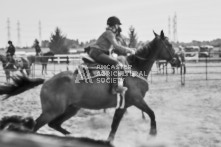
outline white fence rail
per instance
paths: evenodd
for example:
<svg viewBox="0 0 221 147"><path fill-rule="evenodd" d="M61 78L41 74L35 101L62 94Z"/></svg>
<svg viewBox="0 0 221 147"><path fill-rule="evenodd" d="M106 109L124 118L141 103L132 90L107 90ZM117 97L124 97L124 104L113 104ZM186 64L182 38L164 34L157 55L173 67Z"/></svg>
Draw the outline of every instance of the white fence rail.
<svg viewBox="0 0 221 147"><path fill-rule="evenodd" d="M81 59L81 58L84 54L85 53L82 53L78 54L58 54L54 55L53 60L54 62L59 63L70 61L69 62L75 61ZM16 52L15 57L15 58L18 57L18 58L21 57L26 57L31 55L35 55L37 53L33 52L29 52L20 51ZM49 62L52 62L52 58L51 59L50 57Z"/></svg>
<svg viewBox="0 0 221 147"><path fill-rule="evenodd" d="M69 61L70 62L75 60L79 60L81 58L83 54L58 54L53 57L53 61L54 61L58 63L64 62L68 62ZM52 61L52 59L49 59L49 61Z"/></svg>

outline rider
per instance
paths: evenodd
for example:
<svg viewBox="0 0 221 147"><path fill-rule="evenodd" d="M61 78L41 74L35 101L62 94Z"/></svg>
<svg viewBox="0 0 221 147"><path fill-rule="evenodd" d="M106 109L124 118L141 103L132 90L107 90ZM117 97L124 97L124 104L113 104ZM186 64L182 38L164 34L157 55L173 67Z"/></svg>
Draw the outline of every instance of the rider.
<svg viewBox="0 0 221 147"><path fill-rule="evenodd" d="M119 44L126 47L127 46L128 46L126 42L126 40L125 35L124 37L121 33L122 31L121 27L119 27L116 35L116 39L118 43ZM118 55L126 55L126 52L122 52L121 50L113 49L113 52L117 54Z"/></svg>
<svg viewBox="0 0 221 147"><path fill-rule="evenodd" d="M8 43L9 45L7 50L6 53L7 58L8 62L6 65L6 67L11 66L13 67L11 68L15 68L15 61L13 57L14 57L15 52L15 48L12 42L12 41L9 40Z"/></svg>
<svg viewBox="0 0 221 147"><path fill-rule="evenodd" d="M182 46L179 46L179 50L177 52L178 57L182 59L179 59L180 61L185 62L185 52Z"/></svg>
<svg viewBox="0 0 221 147"><path fill-rule="evenodd" d="M40 48L38 40L35 40L35 45L34 45L36 53L36 56L40 56L41 52L41 48Z"/></svg>
<svg viewBox="0 0 221 147"><path fill-rule="evenodd" d="M99 37L94 45L90 46L90 50L89 53L90 57L94 59L97 62L101 64L108 65L114 65L115 67L117 66L123 68L123 65L116 59L110 56L110 53L113 47L121 52L128 53L133 53L134 55L134 49L122 46L119 44L118 43L116 39L116 36L118 32L118 28L120 27L121 23L118 17L112 16L113 17L109 17L107 21L107 27L104 33L102 33L100 37ZM112 92L113 94L118 93L122 93L126 91L127 89L126 87L120 86L118 84L118 80L119 80L118 76L114 78L118 78L117 82L113 83L112 84Z"/></svg>

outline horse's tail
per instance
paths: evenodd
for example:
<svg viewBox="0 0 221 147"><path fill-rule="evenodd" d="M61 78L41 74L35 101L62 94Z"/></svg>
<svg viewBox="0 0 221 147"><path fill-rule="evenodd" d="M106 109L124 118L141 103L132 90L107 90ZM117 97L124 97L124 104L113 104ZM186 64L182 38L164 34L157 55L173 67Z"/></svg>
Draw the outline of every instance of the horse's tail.
<svg viewBox="0 0 221 147"><path fill-rule="evenodd" d="M17 95L24 92L25 91L33 88L39 85L44 83L45 79L44 79L39 78L31 79L25 76L16 76L18 77L13 77L12 79L14 83L13 84L1 85L0 86L0 95L6 95L3 99L3 100L7 99L12 96Z"/></svg>

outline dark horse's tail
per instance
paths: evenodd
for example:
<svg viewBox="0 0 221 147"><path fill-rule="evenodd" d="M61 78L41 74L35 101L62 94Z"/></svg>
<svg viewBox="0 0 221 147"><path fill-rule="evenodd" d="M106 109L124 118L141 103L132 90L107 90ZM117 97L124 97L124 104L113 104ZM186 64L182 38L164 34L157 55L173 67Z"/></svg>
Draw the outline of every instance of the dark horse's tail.
<svg viewBox="0 0 221 147"><path fill-rule="evenodd" d="M39 85L44 83L45 79L38 78L32 79L29 78L25 76L17 76L12 78L13 82L13 84L1 85L0 86L0 95L6 95L3 99L3 100L7 99L12 96L17 95L21 93L22 93L27 90L35 87Z"/></svg>

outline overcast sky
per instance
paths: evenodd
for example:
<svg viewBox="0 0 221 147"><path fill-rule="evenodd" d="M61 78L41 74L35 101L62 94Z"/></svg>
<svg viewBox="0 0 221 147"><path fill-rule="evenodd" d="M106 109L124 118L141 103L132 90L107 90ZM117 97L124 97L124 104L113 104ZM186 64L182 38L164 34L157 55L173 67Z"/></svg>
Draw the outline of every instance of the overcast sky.
<svg viewBox="0 0 221 147"><path fill-rule="evenodd" d="M55 29L58 26L66 36L71 39L79 39L79 41L87 41L91 39L98 38L101 33L105 30L107 17L115 15L119 17L122 23L123 34L127 36L129 27L134 26L139 40L144 41L153 39L153 35L152 30L159 32L163 29L166 35L168 35L168 18L172 18L176 11L177 17L177 29L178 41L187 42L194 40L212 40L217 38L221 38L221 0L0 0L0 47L6 47L8 38L7 35L7 17L10 21L11 39L15 45L18 43L17 30L17 22L20 22L20 30L21 46L32 45L35 38L39 39L39 21L41 21L42 32L42 40L49 40L51 34Z"/></svg>

